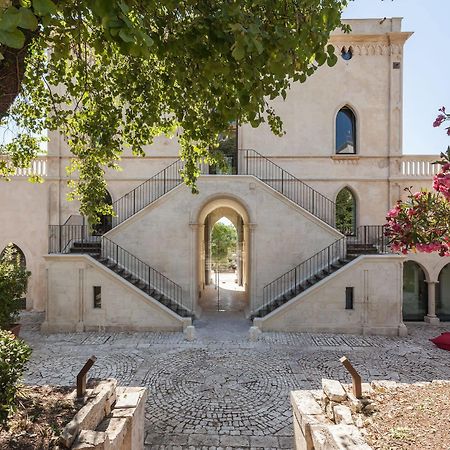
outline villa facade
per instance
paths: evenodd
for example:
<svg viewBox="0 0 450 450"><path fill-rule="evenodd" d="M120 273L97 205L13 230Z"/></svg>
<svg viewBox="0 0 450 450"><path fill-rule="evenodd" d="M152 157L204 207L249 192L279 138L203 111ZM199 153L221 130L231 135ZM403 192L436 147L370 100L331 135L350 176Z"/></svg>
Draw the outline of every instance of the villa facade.
<svg viewBox="0 0 450 450"><path fill-rule="evenodd" d="M0 182L1 223L0 250L10 242L19 247L32 274L27 295L27 308L47 311L43 329L49 332L95 330L101 328L136 330L181 330L202 316L201 299L211 279L210 242L211 227L224 216L236 227L238 238L237 280L247 294L244 315L262 330L295 331L330 331L404 336L408 320L432 322L450 319L450 260L433 254L398 255L390 253L382 226L387 212L400 198L405 198L404 187L431 188L432 175L439 169L431 164L439 156L402 154L403 46L412 33L401 31L401 18L349 20L353 33L334 32L330 40L340 58L335 67L322 67L304 83L293 84L286 100L276 99L272 104L284 122L285 136L276 138L267 127L238 126L234 148L228 155L228 171L204 166L198 182L199 194L194 195L181 181L179 170L183 167L176 139L159 138L147 151L147 157L137 158L125 151L121 164L123 171L107 171L108 191L116 216L104 218L94 232L79 214L77 202L66 201L70 176L64 171L72 156L63 136L52 132L47 155L35 161L30 169L18 170L11 183ZM340 222L341 195L352 214L348 223ZM37 185L26 182L29 174L43 175L45 183Z"/></svg>

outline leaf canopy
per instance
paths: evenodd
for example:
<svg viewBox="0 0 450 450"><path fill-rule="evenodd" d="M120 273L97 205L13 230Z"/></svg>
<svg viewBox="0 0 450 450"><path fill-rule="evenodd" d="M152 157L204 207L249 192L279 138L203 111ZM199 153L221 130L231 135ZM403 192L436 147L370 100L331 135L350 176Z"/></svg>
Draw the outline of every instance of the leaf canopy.
<svg viewBox="0 0 450 450"><path fill-rule="evenodd" d="M28 53L19 94L2 120L4 124L13 119L28 138L29 148L24 151L23 135L0 149L25 165L40 151L37 137L45 130L59 130L66 138L75 159L68 171L77 172L71 196L81 200L81 212L92 219L109 212L103 201L106 186L104 176L106 168L116 167L124 147L130 147L135 155L144 155L143 147L160 134L177 135L185 163L184 180L194 189L201 161L215 163L214 150L233 120L256 127L266 121L275 134L282 135L282 123L268 100L280 95L284 98L292 82L303 82L322 64L334 65L337 60L332 47L327 45L330 32L339 27L349 31L339 20L348 0L235 0L212 2L202 0L166 1L144 0L32 0L16 2L0 13L0 51L7 56L9 50L25 45ZM0 79L3 66L9 61L0 61Z"/></svg>

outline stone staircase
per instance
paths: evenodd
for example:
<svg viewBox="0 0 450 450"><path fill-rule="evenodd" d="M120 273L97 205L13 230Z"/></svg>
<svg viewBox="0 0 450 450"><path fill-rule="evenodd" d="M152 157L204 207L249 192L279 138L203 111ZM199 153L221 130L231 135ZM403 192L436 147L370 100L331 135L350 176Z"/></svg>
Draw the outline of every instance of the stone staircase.
<svg viewBox="0 0 450 450"><path fill-rule="evenodd" d="M341 269L352 261L363 255L383 254L388 252L387 241L384 232L384 226L374 225L372 226L361 226L356 230L354 235L339 239L332 244L265 286L263 292L263 304L250 318L261 318L267 315Z"/></svg>
<svg viewBox="0 0 450 450"><path fill-rule="evenodd" d="M68 252L72 254L86 254L91 257L152 298L182 317L194 317L191 312L180 304L181 296L181 287L177 285L166 277L124 250L110 240L104 237L92 237L92 239L83 242L77 241L72 242Z"/></svg>

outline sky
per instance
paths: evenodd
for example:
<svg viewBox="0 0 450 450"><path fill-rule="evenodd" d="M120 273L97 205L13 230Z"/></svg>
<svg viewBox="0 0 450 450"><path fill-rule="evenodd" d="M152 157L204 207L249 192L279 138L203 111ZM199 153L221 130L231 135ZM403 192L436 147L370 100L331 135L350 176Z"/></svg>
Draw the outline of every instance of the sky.
<svg viewBox="0 0 450 450"><path fill-rule="evenodd" d="M403 154L438 154L450 145L450 140L443 127L433 128L432 124L437 115L440 107L447 106L450 111L450 48L448 35L450 19L450 0L352 0L344 12L343 18L368 18L403 17L402 31L414 31L413 36L405 43L404 53L403 74L404 78L403 105Z"/></svg>

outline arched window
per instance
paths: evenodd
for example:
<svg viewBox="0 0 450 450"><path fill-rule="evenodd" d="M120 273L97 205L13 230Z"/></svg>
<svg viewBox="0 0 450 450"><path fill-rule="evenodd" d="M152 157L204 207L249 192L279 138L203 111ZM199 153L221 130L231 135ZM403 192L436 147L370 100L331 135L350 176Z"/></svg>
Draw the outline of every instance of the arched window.
<svg viewBox="0 0 450 450"><path fill-rule="evenodd" d="M336 198L336 226L339 231L346 235L354 235L356 230L356 202L355 197L352 192L349 188L343 188L338 194Z"/></svg>
<svg viewBox="0 0 450 450"><path fill-rule="evenodd" d="M4 248L0 254L0 261L6 256L6 252L9 247L13 251L10 254L14 259L18 257L20 265L25 269L26 269L26 258L22 250L16 244L10 243ZM22 298L18 299L20 309L26 309L26 297L25 293L24 293Z"/></svg>
<svg viewBox="0 0 450 450"><path fill-rule="evenodd" d="M347 107L343 107L338 113L336 117L336 154L356 154L356 119L354 114L352 110Z"/></svg>
<svg viewBox="0 0 450 450"><path fill-rule="evenodd" d="M443 321L450 321L450 264L447 264L441 271L439 277L439 283L437 287L436 310L436 315Z"/></svg>
<svg viewBox="0 0 450 450"><path fill-rule="evenodd" d="M352 47L349 47L347 51L346 47L343 47L341 51L341 57L345 60L347 61L351 59L353 55L353 52Z"/></svg>
<svg viewBox="0 0 450 450"><path fill-rule="evenodd" d="M11 243L6 247L4 248L0 254L0 260L4 258L6 251L8 247L12 249L13 255L15 257L19 256L19 261L21 266L25 268L26 268L26 259L24 254L22 250L15 244Z"/></svg>
<svg viewBox="0 0 450 450"><path fill-rule="evenodd" d="M423 321L428 309L428 288L425 279L425 274L421 267L413 261L408 261L404 263L403 274L403 321Z"/></svg>

